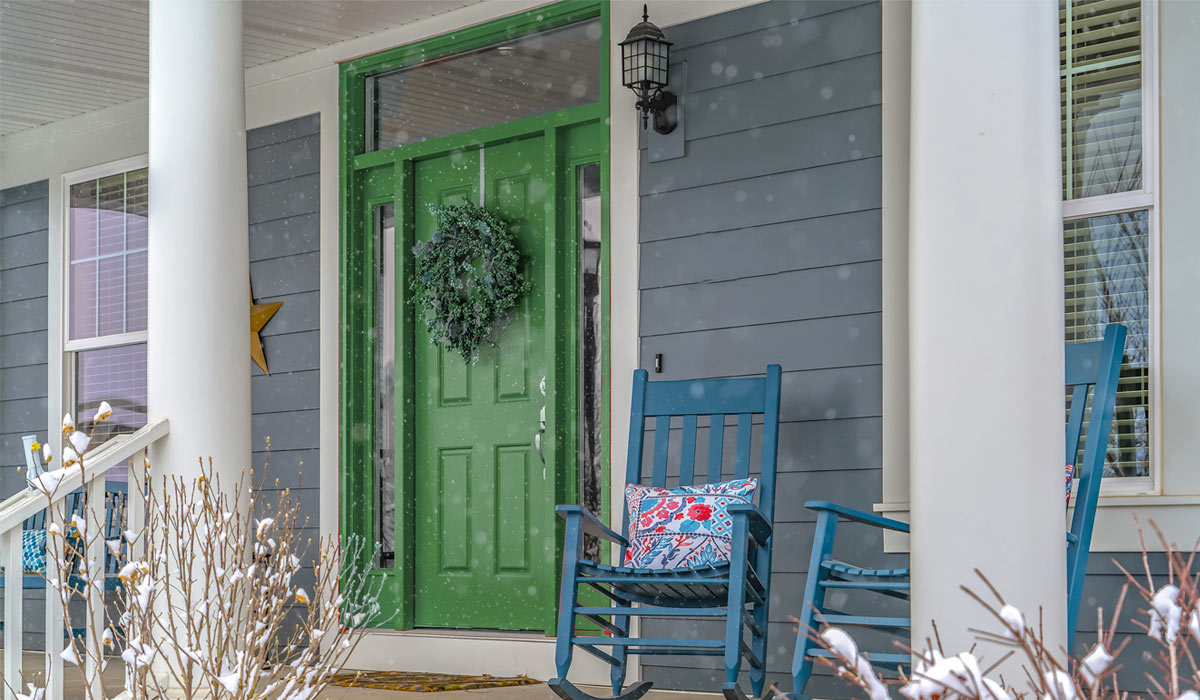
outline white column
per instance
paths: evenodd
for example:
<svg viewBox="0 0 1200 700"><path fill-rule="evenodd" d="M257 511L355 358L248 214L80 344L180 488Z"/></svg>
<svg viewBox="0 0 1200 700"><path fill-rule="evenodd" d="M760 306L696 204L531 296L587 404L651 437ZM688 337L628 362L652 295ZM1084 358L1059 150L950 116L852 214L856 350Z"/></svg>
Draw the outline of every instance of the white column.
<svg viewBox="0 0 1200 700"><path fill-rule="evenodd" d="M1043 606L1047 646L1058 650L1065 640L1065 520L1063 494L1064 394L1057 3L1046 1L977 0L972 2L917 0L913 3L910 204L910 369L913 637L916 647L932 636L931 617L948 652L966 651L975 640L968 627L998 629L998 623L959 589L960 584L986 591L971 570L977 567L1033 622ZM1023 679L1016 660L1003 675ZM994 662L1000 652L982 648L978 651Z"/></svg>
<svg viewBox="0 0 1200 700"><path fill-rule="evenodd" d="M150 460L154 474L196 475L199 457L212 457L214 468L229 487L250 463L249 278L243 41L241 0L151 0L149 23L149 142L148 402L151 418L168 417L171 434L151 449Z"/></svg>

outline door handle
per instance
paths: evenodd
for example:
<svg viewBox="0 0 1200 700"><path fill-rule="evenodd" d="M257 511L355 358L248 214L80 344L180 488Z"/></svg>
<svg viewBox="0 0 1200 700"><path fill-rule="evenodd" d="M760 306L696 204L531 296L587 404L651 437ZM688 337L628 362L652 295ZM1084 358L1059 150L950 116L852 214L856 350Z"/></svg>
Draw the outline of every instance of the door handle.
<svg viewBox="0 0 1200 700"><path fill-rule="evenodd" d="M535 435L534 442L539 458L544 466L546 462L544 456L542 445L542 440L546 430L546 410L544 406L542 406L539 422L539 428Z"/></svg>
<svg viewBox="0 0 1200 700"><path fill-rule="evenodd" d="M546 430L546 408L544 404L540 411L539 424L539 428L535 435L534 440L535 447L539 458L544 466L546 463L542 446L542 440ZM541 379L539 389L544 398L546 395L546 378L544 375Z"/></svg>

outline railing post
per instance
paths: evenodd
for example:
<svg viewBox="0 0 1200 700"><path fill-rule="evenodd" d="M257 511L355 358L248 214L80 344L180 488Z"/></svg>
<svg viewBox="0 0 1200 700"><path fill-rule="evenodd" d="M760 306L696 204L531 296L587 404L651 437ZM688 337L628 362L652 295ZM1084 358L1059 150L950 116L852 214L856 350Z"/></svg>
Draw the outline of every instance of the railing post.
<svg viewBox="0 0 1200 700"><path fill-rule="evenodd" d="M65 504L61 499L47 505L45 524L48 532L47 543L46 572L47 585L45 592L46 609L44 623L45 667L45 700L63 700L63 659L62 661L64 618L61 591L54 588L50 581L61 587L68 584L62 578L70 573L60 570L59 563L60 559L65 557L65 537L49 535L52 524L56 525L61 533L65 533L66 529L63 511Z"/></svg>
<svg viewBox="0 0 1200 700"><path fill-rule="evenodd" d="M85 588L85 634L83 642L85 682L91 691L90 698L103 698L102 672L103 646L103 631L105 627L105 605L104 594L105 572L105 538L104 526L108 505L105 500L105 472L91 474L91 480L86 483L87 495L87 507L78 516L86 521L83 560L86 565L86 575L81 577ZM75 643L72 631L70 642Z"/></svg>
<svg viewBox="0 0 1200 700"><path fill-rule="evenodd" d="M15 690L22 687L21 667L23 656L23 621L22 617L23 589L22 529L19 524L0 535L0 549L3 553L3 559L0 563L4 568L5 597L4 604L5 615L4 638L4 663L3 674L6 685L12 688L4 690L4 700L15 700Z"/></svg>
<svg viewBox="0 0 1200 700"><path fill-rule="evenodd" d="M141 559L145 547L146 537L144 532L145 524L145 502L147 471L146 467L147 451L143 449L131 456L128 465L128 494L126 500L126 529L137 534L136 543L128 543L128 557L129 561Z"/></svg>

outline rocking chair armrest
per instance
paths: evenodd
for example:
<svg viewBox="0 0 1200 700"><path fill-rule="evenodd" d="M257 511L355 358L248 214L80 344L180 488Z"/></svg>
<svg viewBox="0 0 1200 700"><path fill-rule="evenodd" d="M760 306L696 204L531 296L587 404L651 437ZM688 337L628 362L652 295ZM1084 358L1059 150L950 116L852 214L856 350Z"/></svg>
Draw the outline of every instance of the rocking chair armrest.
<svg viewBox="0 0 1200 700"><path fill-rule="evenodd" d="M748 517L749 531L756 543L762 547L771 536L773 531L772 526L761 511L754 504L744 503L735 503L728 506L728 511L734 518L743 517Z"/></svg>
<svg viewBox="0 0 1200 700"><path fill-rule="evenodd" d="M627 547L628 543L626 538L609 528L596 516L582 506L576 505L556 505L555 512L568 523L573 519L579 519L582 526L583 531Z"/></svg>
<svg viewBox="0 0 1200 700"><path fill-rule="evenodd" d="M805 505L809 510L831 512L849 520L899 532L907 533L911 530L908 523L851 508L826 501L807 501Z"/></svg>

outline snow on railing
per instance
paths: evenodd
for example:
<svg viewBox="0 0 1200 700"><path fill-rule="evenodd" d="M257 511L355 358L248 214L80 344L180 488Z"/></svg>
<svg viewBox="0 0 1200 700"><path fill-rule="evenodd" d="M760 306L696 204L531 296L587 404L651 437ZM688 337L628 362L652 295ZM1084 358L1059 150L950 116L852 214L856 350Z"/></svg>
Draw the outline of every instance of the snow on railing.
<svg viewBox="0 0 1200 700"><path fill-rule="evenodd" d="M46 531L68 532L67 522L74 514L64 512L66 499L80 488L86 489L88 504L105 503L105 480L110 473L127 464L129 492L133 494L146 487L146 449L169 432L168 420L159 419L128 435L114 437L93 452L89 452L84 467L66 467L38 476L40 488L33 485L0 503L0 566L4 567L3 695L5 700L14 700L24 686L21 671L23 655L23 561L22 532L24 520L46 510ZM85 626L84 648L91 650L83 669L85 683L96 690L91 697L100 696L103 640L91 632L105 629L105 542L102 536L86 537L85 559L90 562L84 594L90 619ZM46 559L45 666L45 700L63 700L64 613L61 596L54 593L52 585L69 585L61 577L59 557L48 555ZM126 498L126 529L141 533L145 520L143 498Z"/></svg>

